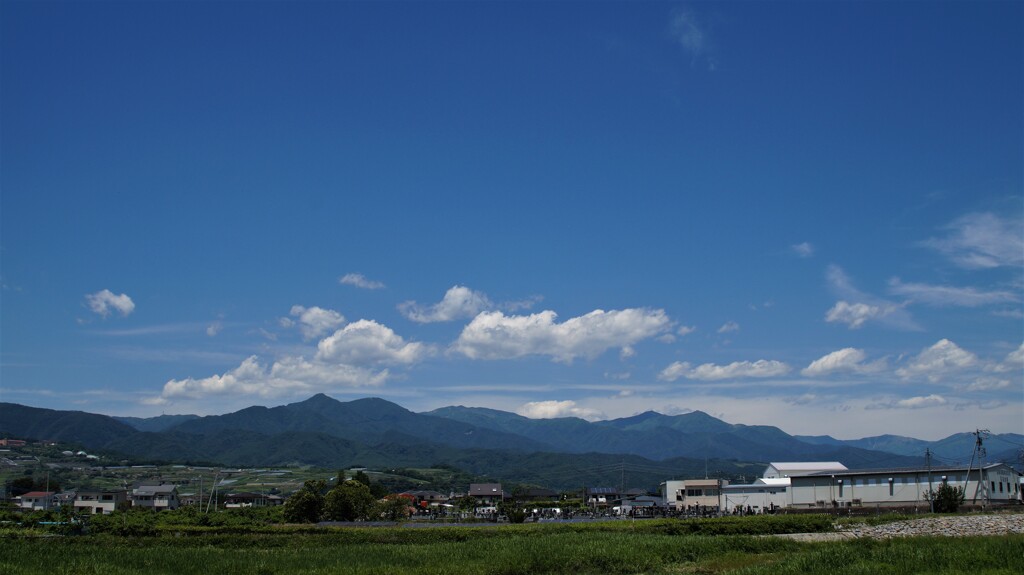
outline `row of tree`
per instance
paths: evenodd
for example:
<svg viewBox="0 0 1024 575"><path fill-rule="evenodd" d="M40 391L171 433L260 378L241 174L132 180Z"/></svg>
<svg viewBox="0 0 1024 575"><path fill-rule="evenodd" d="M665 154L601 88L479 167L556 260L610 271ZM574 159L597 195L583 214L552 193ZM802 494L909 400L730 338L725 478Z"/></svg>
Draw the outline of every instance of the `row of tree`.
<svg viewBox="0 0 1024 575"><path fill-rule="evenodd" d="M323 480L307 480L303 487L286 500L283 512L286 521L293 523L305 523L323 521L357 521L376 520L395 521L408 517L409 502L404 498L399 496L382 498L371 487L371 483L365 473L359 472L353 479L345 480L343 473L339 473L337 481L333 487L328 488L328 483Z"/></svg>

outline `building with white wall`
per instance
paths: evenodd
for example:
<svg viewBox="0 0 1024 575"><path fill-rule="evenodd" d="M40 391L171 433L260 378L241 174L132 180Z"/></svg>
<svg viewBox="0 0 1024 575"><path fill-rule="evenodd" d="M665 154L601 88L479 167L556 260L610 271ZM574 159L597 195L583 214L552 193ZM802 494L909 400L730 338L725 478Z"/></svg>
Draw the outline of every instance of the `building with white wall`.
<svg viewBox="0 0 1024 575"><path fill-rule="evenodd" d="M116 490L114 491L81 491L77 492L73 504L76 512L91 514L108 514L112 513L116 510L125 508L129 506L127 490Z"/></svg>
<svg viewBox="0 0 1024 575"><path fill-rule="evenodd" d="M718 510L722 504L722 489L729 484L728 480L714 479L688 479L686 480L672 480L661 483L659 490L666 505L676 510L695 509Z"/></svg>
<svg viewBox="0 0 1024 575"><path fill-rule="evenodd" d="M928 505L927 492L936 490L944 483L965 489L966 504L1003 504L1017 502L1020 498L1019 474L1004 463L994 463L981 469L964 466L923 468L885 469L866 469L831 472L827 471L790 477L790 505L794 507L816 508L870 506L895 506Z"/></svg>
<svg viewBox="0 0 1024 575"><path fill-rule="evenodd" d="M847 471L847 467L839 462L834 461L832 462L773 462L769 464L762 476L765 479L775 479L821 472L837 472Z"/></svg>
<svg viewBox="0 0 1024 575"><path fill-rule="evenodd" d="M19 508L36 511L40 510L47 510L57 506L56 497L56 493L47 491L33 491L23 494L19 499Z"/></svg>
<svg viewBox="0 0 1024 575"><path fill-rule="evenodd" d="M156 485L146 484L142 484L133 489L131 496L131 506L149 508L157 510L172 510L177 509L180 505L178 494L177 486L172 484L160 484Z"/></svg>
<svg viewBox="0 0 1024 575"><path fill-rule="evenodd" d="M789 506L791 502L789 494L790 478L759 478L751 484L728 485L722 488L722 510L727 513L735 511L750 511L759 513Z"/></svg>

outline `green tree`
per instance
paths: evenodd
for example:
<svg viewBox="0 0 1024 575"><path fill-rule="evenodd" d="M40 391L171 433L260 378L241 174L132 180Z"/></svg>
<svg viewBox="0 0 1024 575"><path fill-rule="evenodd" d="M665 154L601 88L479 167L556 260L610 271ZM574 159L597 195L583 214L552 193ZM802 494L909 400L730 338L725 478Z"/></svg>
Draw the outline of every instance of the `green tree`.
<svg viewBox="0 0 1024 575"><path fill-rule="evenodd" d="M508 518L510 523L524 523L527 515L521 504L514 501L501 501L497 507L499 514L504 515Z"/></svg>
<svg viewBox="0 0 1024 575"><path fill-rule="evenodd" d="M348 480L330 490L326 496L324 506L324 515L328 520L341 521L347 521L364 520L370 517L375 501L368 486L357 480Z"/></svg>
<svg viewBox="0 0 1024 575"><path fill-rule="evenodd" d="M403 521L409 517L409 507L413 504L408 498L401 496L391 496L377 503L373 515L388 521Z"/></svg>
<svg viewBox="0 0 1024 575"><path fill-rule="evenodd" d="M952 486L947 483L943 483L936 491L932 491L928 493L928 498L934 502L934 511L942 513L954 513L958 510L960 505L964 503L965 499L965 491L964 487L956 487Z"/></svg>
<svg viewBox="0 0 1024 575"><path fill-rule="evenodd" d="M302 488L286 500L284 507L284 516L286 521L292 523L305 523L318 521L323 513L325 501L323 494L327 483L323 480L307 480Z"/></svg>

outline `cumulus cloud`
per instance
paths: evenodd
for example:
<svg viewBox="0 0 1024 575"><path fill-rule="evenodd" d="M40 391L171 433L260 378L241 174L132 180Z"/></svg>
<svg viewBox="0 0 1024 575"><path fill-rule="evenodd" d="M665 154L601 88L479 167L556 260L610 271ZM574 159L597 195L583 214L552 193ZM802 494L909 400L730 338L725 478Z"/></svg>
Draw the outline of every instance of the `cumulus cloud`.
<svg viewBox="0 0 1024 575"><path fill-rule="evenodd" d="M339 284L348 285L369 290L376 290L386 288L385 284L381 282L368 279L363 275L359 273L349 273L339 278Z"/></svg>
<svg viewBox="0 0 1024 575"><path fill-rule="evenodd" d="M904 379L909 379L923 377L933 382L939 381L951 373L973 367L978 364L978 358L972 353L961 348L948 339L942 339L916 356L910 359L906 365L896 370L896 374Z"/></svg>
<svg viewBox="0 0 1024 575"><path fill-rule="evenodd" d="M676 331L679 336L685 336L696 331L698 327L694 326L684 326L679 327Z"/></svg>
<svg viewBox="0 0 1024 575"><path fill-rule="evenodd" d="M85 296L87 305L91 311L105 318L109 316L112 312L117 312L122 316L127 316L134 311L135 305L131 298L126 294L116 295L108 289L102 290Z"/></svg>
<svg viewBox="0 0 1024 575"><path fill-rule="evenodd" d="M485 310L492 309L494 305L483 292L478 292L466 287L457 285L447 290L441 302L426 307L413 301L404 302L398 306L399 311L410 320L421 323L444 322L473 317Z"/></svg>
<svg viewBox="0 0 1024 575"><path fill-rule="evenodd" d="M926 396L919 396L898 400L874 403L866 405L865 409L869 410L882 409L917 409L941 406L948 403L944 397L935 394L931 394Z"/></svg>
<svg viewBox="0 0 1024 575"><path fill-rule="evenodd" d="M560 401L549 400L551 401L528 402L515 411L520 415L533 419L546 419L566 417L576 417L592 421L602 419L604 415L600 411L588 408L580 407L572 400Z"/></svg>
<svg viewBox="0 0 1024 575"><path fill-rule="evenodd" d="M851 329L858 329L869 321L875 321L892 328L907 330L916 330L920 329L902 305L865 293L856 288L850 279L839 266L831 265L827 268L826 275L832 290L838 294L841 299L826 313L826 321L844 323Z"/></svg>
<svg viewBox="0 0 1024 575"><path fill-rule="evenodd" d="M947 306L977 307L987 305L1020 301L1019 295L1010 291L1003 290L985 291L970 287L960 287L942 286L917 283L902 283L899 278L892 278L889 283L891 294L907 297L913 302L942 307Z"/></svg>
<svg viewBox="0 0 1024 575"><path fill-rule="evenodd" d="M551 310L525 316L507 316L498 311L480 313L463 330L451 349L473 359L506 359L534 355L547 355L558 361L567 363L578 357L592 359L610 348L628 348L645 339L657 336L671 327L671 322L664 311L641 308L607 311L597 310L561 323L556 322L557 314Z"/></svg>
<svg viewBox="0 0 1024 575"><path fill-rule="evenodd" d="M410 365L433 352L432 348L424 344L406 341L389 328L370 320L360 320L346 326L320 341L315 356L311 359L298 355L286 355L268 365L255 356L248 357L236 368L221 374L199 379L191 378L170 380L165 384L161 395L152 401L164 403L177 399L197 399L212 395L242 394L270 398L354 388L380 386L392 376L385 365Z"/></svg>
<svg viewBox="0 0 1024 575"><path fill-rule="evenodd" d="M867 321L882 318L892 313L898 309L895 305L883 307L861 303L852 303L845 301L838 301L826 314L826 321L835 323L835 322L847 324L850 329L858 329L864 325Z"/></svg>
<svg viewBox="0 0 1024 575"><path fill-rule="evenodd" d="M873 373L883 370L886 366L886 359L882 359L871 363L865 363L866 353L862 350L854 348L845 348L830 353L814 361L800 372L805 376L812 377L821 376L836 372L860 373Z"/></svg>
<svg viewBox="0 0 1024 575"><path fill-rule="evenodd" d="M939 251L957 265L967 269L986 269L1000 267L1024 267L1024 218L1017 216L1001 217L988 212L967 214L944 227L948 233L945 237L928 239L921 244Z"/></svg>
<svg viewBox="0 0 1024 575"><path fill-rule="evenodd" d="M309 308L294 304L290 311L290 315L298 319L282 318L281 324L285 327L290 327L297 324L305 340L312 340L336 329L345 323L345 319L339 312L314 306Z"/></svg>
<svg viewBox="0 0 1024 575"><path fill-rule="evenodd" d="M795 244L790 246L791 251L799 257L804 258L808 258L814 255L815 249L813 245L808 242L801 242L803 243Z"/></svg>
<svg viewBox="0 0 1024 575"><path fill-rule="evenodd" d="M693 367L687 362L674 362L659 373L658 379L665 381L674 381L682 377L699 380L712 381L741 378L766 378L784 375L791 370L790 366L781 361L761 359L753 362L747 361L734 362L724 366L708 363Z"/></svg>
<svg viewBox="0 0 1024 575"><path fill-rule="evenodd" d="M1019 374L1024 372L1024 343L1021 346L1007 354L1005 358L1000 362L995 363L986 367L986 371L1001 373L1015 373Z"/></svg>
<svg viewBox="0 0 1024 575"><path fill-rule="evenodd" d="M733 321L728 321L720 327L717 331L720 334L735 332L740 330L739 324Z"/></svg>
<svg viewBox="0 0 1024 575"><path fill-rule="evenodd" d="M1008 380L995 377L986 377L977 378L969 384L960 387L963 391L974 392L991 391L1010 388L1011 382Z"/></svg>
<svg viewBox="0 0 1024 575"><path fill-rule="evenodd" d="M223 322L219 320L208 325L206 329L206 334L211 337L218 335L223 329Z"/></svg>
<svg viewBox="0 0 1024 575"><path fill-rule="evenodd" d="M400 364L411 364L421 360L432 352L432 348L424 344L416 342L407 342L388 327L371 320L360 320L344 327L319 342L316 357L320 361L357 365L364 365L377 363Z"/></svg>
<svg viewBox="0 0 1024 575"><path fill-rule="evenodd" d="M300 357L287 357L268 366L262 364L256 356L250 356L236 368L223 374L200 379L191 378L167 381L157 402L186 398L196 399L214 395L245 394L268 398L326 390L339 387L354 387L375 386L384 382L388 376L387 370L377 372L367 369L345 365L335 365L308 361Z"/></svg>

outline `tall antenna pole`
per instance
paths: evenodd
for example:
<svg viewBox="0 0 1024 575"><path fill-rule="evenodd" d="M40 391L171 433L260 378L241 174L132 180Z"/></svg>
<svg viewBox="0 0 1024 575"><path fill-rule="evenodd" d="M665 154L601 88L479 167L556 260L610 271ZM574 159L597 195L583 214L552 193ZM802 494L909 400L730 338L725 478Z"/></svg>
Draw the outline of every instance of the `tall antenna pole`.
<svg viewBox="0 0 1024 575"><path fill-rule="evenodd" d="M972 499L972 503L976 502L979 490L982 492L982 504L985 505L988 494L988 489L985 483L984 470L984 464L983 460L985 455L985 450L983 447L983 440L988 438L990 431L986 429L978 429L973 433L976 437L975 448L975 454L977 454L979 461L979 480L974 495ZM972 454L972 463L974 457Z"/></svg>

